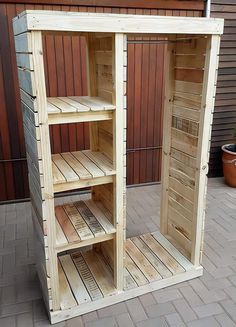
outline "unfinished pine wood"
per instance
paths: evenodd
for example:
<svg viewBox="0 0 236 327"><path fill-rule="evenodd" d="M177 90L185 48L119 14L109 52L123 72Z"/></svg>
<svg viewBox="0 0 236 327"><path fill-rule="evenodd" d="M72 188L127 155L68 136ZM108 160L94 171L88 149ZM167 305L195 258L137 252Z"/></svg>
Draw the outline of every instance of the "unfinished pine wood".
<svg viewBox="0 0 236 327"><path fill-rule="evenodd" d="M57 240L56 247L58 252L62 251L81 247L109 240L114 238L114 234L116 230L109 220L106 215L106 209L103 213L103 205L95 201L89 200L84 201L80 201L72 203L65 204L61 206L56 206L55 209L56 218L60 228L57 229Z"/></svg>
<svg viewBox="0 0 236 327"><path fill-rule="evenodd" d="M97 13L64 13L41 11L26 11L13 20L25 135L30 189L35 216L34 221L39 253L38 270L44 296L53 323L84 313L201 275L203 270L200 266L204 223L204 202L208 154L209 134L212 119L211 110L214 106L215 80L218 59L219 37L223 29L223 21L214 19L103 14ZM126 165L126 123L127 39L125 33L141 33L160 33L169 39L166 64L167 69L163 142L161 231L166 237L158 232L134 237L125 241L125 221L126 199L125 191ZM46 97L41 30L86 33L88 96ZM54 154L50 155L49 125L89 121L90 139L90 150ZM77 201L54 207L54 193L93 186L91 199L87 201Z"/></svg>
<svg viewBox="0 0 236 327"><path fill-rule="evenodd" d="M92 13L81 13L69 12L65 13L61 12L39 11L26 10L22 15L15 18L13 22L14 34L16 35L29 30L74 31L86 32L131 33L148 33L173 34L177 33L202 34L223 34L223 23L222 19L209 19L190 17L192 18L155 16L145 15L110 14Z"/></svg>
<svg viewBox="0 0 236 327"><path fill-rule="evenodd" d="M105 182L107 176L107 183L111 182L110 176L115 175L116 171L113 169L113 165L110 159L106 157L102 152L96 151L85 150L81 151L67 153L57 154L52 155L52 162L54 190L58 192L63 190L70 189L77 188L79 187L79 183L82 179L81 187L84 187L83 179L91 186L94 180L95 185L100 182L97 180L102 176L101 185Z"/></svg>
<svg viewBox="0 0 236 327"><path fill-rule="evenodd" d="M177 280L185 280L199 274L201 270L198 271L195 266L180 253L160 232L155 232L151 234L147 234L127 240L125 244L126 250L126 257L124 271L124 290L117 294L115 287L113 283L112 270L105 258L102 254L91 250L84 252L77 251L70 255L67 254L59 256L59 260L63 263L63 271L59 272L64 274L63 279L66 279L74 295L74 300L78 303L77 296L78 287L76 284L79 276L80 284L82 280L82 294L86 295L89 294L89 298L87 304L91 305L91 310L122 301L144 293L148 290L154 290L164 286L170 285ZM78 307L80 313L87 309L87 305L82 304ZM64 306L68 298L68 290L65 294L66 298L61 300ZM61 313L57 312L52 322L56 322ZM69 301L68 308L72 305ZM74 311L70 316L74 315ZM72 260L74 264L72 267Z"/></svg>

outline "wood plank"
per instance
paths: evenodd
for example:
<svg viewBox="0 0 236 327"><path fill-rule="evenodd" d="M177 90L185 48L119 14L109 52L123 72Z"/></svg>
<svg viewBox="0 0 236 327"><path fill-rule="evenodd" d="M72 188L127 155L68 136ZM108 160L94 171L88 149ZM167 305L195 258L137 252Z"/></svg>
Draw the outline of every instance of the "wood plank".
<svg viewBox="0 0 236 327"><path fill-rule="evenodd" d="M180 194L188 200L192 202L193 202L194 194L194 190L184 184L179 180L176 179L172 177L170 177L169 180L169 187Z"/></svg>
<svg viewBox="0 0 236 327"><path fill-rule="evenodd" d="M90 229L93 233L95 237L98 236L106 234L104 230L96 218L90 210L83 201L78 201L74 203L75 205L75 206L83 218L85 222L86 222Z"/></svg>
<svg viewBox="0 0 236 327"><path fill-rule="evenodd" d="M115 233L116 229L115 228L108 219L100 208L97 206L95 201L90 200L86 200L85 203L86 205L91 211L96 218L107 234L114 233Z"/></svg>
<svg viewBox="0 0 236 327"><path fill-rule="evenodd" d="M61 100L60 98L56 97L49 97L48 99L47 97L47 102L60 109L62 113L65 112L67 113L72 112L76 112L77 110L77 108Z"/></svg>
<svg viewBox="0 0 236 327"><path fill-rule="evenodd" d="M193 94L201 95L202 91L202 84L198 83L196 83L181 81L175 80L174 84L174 88L176 92L188 93Z"/></svg>
<svg viewBox="0 0 236 327"><path fill-rule="evenodd" d="M18 53L31 53L32 51L32 44L31 33L29 32L25 32L27 33L23 33L14 37L15 43L15 51Z"/></svg>
<svg viewBox="0 0 236 327"><path fill-rule="evenodd" d="M153 237L171 254L171 256L175 258L183 268L187 271L192 269L193 267L192 263L188 260L185 257L185 256L180 253L162 234L158 231L157 231L153 233L152 232Z"/></svg>
<svg viewBox="0 0 236 327"><path fill-rule="evenodd" d="M171 148L171 157L181 162L188 167L190 167L194 169L196 169L196 158L190 156L182 152L177 150L178 149Z"/></svg>
<svg viewBox="0 0 236 327"><path fill-rule="evenodd" d="M62 124L71 123L88 122L99 121L112 120L113 116L112 112L107 110L107 111L82 112L70 113L71 114L66 113L60 114L62 113L54 112L49 112L49 114L48 121L49 125Z"/></svg>
<svg viewBox="0 0 236 327"><path fill-rule="evenodd" d="M107 51L99 50L101 51L96 51L95 54L95 61L97 65L112 65L112 51Z"/></svg>
<svg viewBox="0 0 236 327"><path fill-rule="evenodd" d="M147 235L141 235L140 237L154 253L157 253L159 258L172 273L175 274L182 273L184 270L182 266L162 247L150 234L145 234Z"/></svg>
<svg viewBox="0 0 236 327"><path fill-rule="evenodd" d="M62 153L61 155L63 158L68 164L76 173L79 177L79 178L84 179L92 178L92 176L88 170L75 158L72 153L68 152L66 153Z"/></svg>
<svg viewBox="0 0 236 327"><path fill-rule="evenodd" d="M16 55L17 66L21 68L24 68L29 70L33 70L33 61L32 54L18 53Z"/></svg>
<svg viewBox="0 0 236 327"><path fill-rule="evenodd" d="M127 239L125 243L125 247L126 251L130 256L135 263L142 271L142 272L148 280L149 282L160 279L162 278L160 274L157 272L144 255L135 245L130 239Z"/></svg>
<svg viewBox="0 0 236 327"><path fill-rule="evenodd" d="M85 179L87 180L80 179L76 181L72 182L68 182L54 185L54 192L62 192L70 190L74 190L80 188L84 188L93 186L98 185L113 183L113 177L111 176L101 176L103 177L98 177L90 179Z"/></svg>
<svg viewBox="0 0 236 327"><path fill-rule="evenodd" d="M64 176L55 164L56 163L52 162L52 170L53 180L53 184L58 184L67 182L66 181L66 180Z"/></svg>
<svg viewBox="0 0 236 327"><path fill-rule="evenodd" d="M77 151L72 153L75 158L86 168L93 177L98 177L103 176L105 175L103 171L87 157L84 153L80 151Z"/></svg>
<svg viewBox="0 0 236 327"><path fill-rule="evenodd" d="M62 100L63 101L69 105L70 106L71 106L75 107L77 112L85 112L90 110L91 109L87 106L83 105L82 104L78 102L73 100L72 98L68 97L59 97L58 99Z"/></svg>
<svg viewBox="0 0 236 327"><path fill-rule="evenodd" d="M113 164L112 164L111 160L102 153L98 151L96 151L84 150L83 153L84 154L91 160L103 171L105 175L113 175L115 172L113 168Z"/></svg>
<svg viewBox="0 0 236 327"><path fill-rule="evenodd" d="M99 255L92 251L89 251L82 253L82 255L91 272L103 295L104 296L113 295L116 291L110 269L107 264L103 261Z"/></svg>
<svg viewBox="0 0 236 327"><path fill-rule="evenodd" d="M131 239L132 241L138 248L149 261L151 265L155 268L162 278L167 278L171 276L172 276L172 274L170 270L165 266L161 260L159 260L158 255L153 253L147 245L138 237L132 237Z"/></svg>
<svg viewBox="0 0 236 327"><path fill-rule="evenodd" d="M76 208L76 207L73 203L71 204L63 205L63 207L68 217L73 225L79 236L81 240L81 241L93 238L95 237L84 220L81 215Z"/></svg>
<svg viewBox="0 0 236 327"><path fill-rule="evenodd" d="M64 207L58 206L55 207L55 212L56 218L58 221L69 243L70 242L79 242L80 240L80 239L75 229L69 219L63 208Z"/></svg>
<svg viewBox="0 0 236 327"><path fill-rule="evenodd" d="M59 259L69 283L75 297L78 304L86 303L91 301L91 299L78 272L72 260L70 255L62 255L64 256L59 256Z"/></svg>
<svg viewBox="0 0 236 327"><path fill-rule="evenodd" d="M168 219L169 223L173 223L172 224L175 228L176 229L187 238L190 240L192 239L192 230L191 232L192 226L192 222L187 219L181 214L172 207L169 207L168 212Z"/></svg>
<svg viewBox="0 0 236 327"><path fill-rule="evenodd" d="M124 290L127 290L132 289L137 287L137 285L135 281L131 275L125 267L124 272Z"/></svg>
<svg viewBox="0 0 236 327"><path fill-rule="evenodd" d="M191 221L192 221L192 216L193 216L192 212L186 209L186 207L185 207L178 202L171 196L174 191L170 190L169 191L169 207L174 208L177 212L181 213L184 217Z"/></svg>
<svg viewBox="0 0 236 327"><path fill-rule="evenodd" d="M203 37L203 38L187 40L182 42L180 41L176 43L176 54L179 55L179 54L184 55L204 55L206 51L206 42L207 42L206 38Z"/></svg>
<svg viewBox="0 0 236 327"><path fill-rule="evenodd" d="M60 304L61 310L71 308L77 305L77 303L72 293L68 282L66 278L60 262L59 260L58 262L58 270L59 276L60 294Z"/></svg>
<svg viewBox="0 0 236 327"><path fill-rule="evenodd" d="M179 170L172 167L170 167L169 174L169 176L175 179L181 183L182 184L190 188L190 190L194 190L195 188L195 179L194 179L190 177L186 174Z"/></svg>
<svg viewBox="0 0 236 327"><path fill-rule="evenodd" d="M57 246L60 245L68 244L68 241L59 223L57 219L56 220L55 224L56 228L56 244Z"/></svg>
<svg viewBox="0 0 236 327"><path fill-rule="evenodd" d="M169 191L169 197L171 197L173 199L183 207L190 212L194 211L193 210L193 202L192 202L187 199L182 195L178 193L178 189L176 190L174 190L170 188Z"/></svg>
<svg viewBox="0 0 236 327"><path fill-rule="evenodd" d="M200 95L185 93L179 92L175 92L174 95L174 105L178 106L182 106L186 108L195 109L200 110L201 106L201 97ZM191 73L192 72L188 73L191 74Z"/></svg>
<svg viewBox="0 0 236 327"><path fill-rule="evenodd" d="M164 86L165 90L164 106L163 113L164 113L163 120L163 130L165 130L165 136L163 139L162 151L161 172L161 197L160 220L160 229L163 234L167 234L167 218L168 202L169 166L171 143L171 131L172 117L173 103L174 81L174 73L175 55L174 57L175 46L173 42L167 45L164 72L165 70L165 82ZM175 41L176 36L171 36L172 41Z"/></svg>
<svg viewBox="0 0 236 327"><path fill-rule="evenodd" d="M29 11L27 13L27 26L29 30L41 30L70 31L91 32L128 33L140 33L140 26L142 26L142 33L179 34L223 34L223 21L219 19L211 19L205 20L204 18L192 17L187 22L185 17L167 17L161 16L157 17L153 17L142 15L130 15L124 14L114 15L94 13L77 13L71 12L64 14L60 12L56 14L49 11L37 11L37 15ZM26 27L23 23L20 27L20 23L26 19L25 15L14 21L14 33L22 33Z"/></svg>
<svg viewBox="0 0 236 327"><path fill-rule="evenodd" d="M140 269L136 265L131 258L127 252L125 254L125 267L128 271L137 284L139 286L147 284L148 282L147 278L144 275Z"/></svg>
<svg viewBox="0 0 236 327"><path fill-rule="evenodd" d="M83 257L80 252L75 252L77 253L73 253L71 256L76 267L79 273L88 292L92 300L92 301L97 300L103 297L102 293L97 284L96 281L90 271Z"/></svg>
<svg viewBox="0 0 236 327"><path fill-rule="evenodd" d="M19 84L21 89L26 92L32 96L36 96L37 95L37 91L35 87L35 79L34 72L20 68L18 68L18 74Z"/></svg>
<svg viewBox="0 0 236 327"><path fill-rule="evenodd" d="M195 157L197 153L197 147L198 139L195 137L189 134L179 130L172 128L171 131L171 146L176 149L183 152L188 155L193 156Z"/></svg>
<svg viewBox="0 0 236 327"><path fill-rule="evenodd" d="M193 68L202 69L204 68L205 58L203 55L176 55L175 67L180 68Z"/></svg>
<svg viewBox="0 0 236 327"><path fill-rule="evenodd" d="M70 182L75 181L79 179L79 177L75 172L63 158L60 154L53 154L52 156L52 160L54 163L58 168L61 172L65 178L67 182Z"/></svg>
<svg viewBox="0 0 236 327"><path fill-rule="evenodd" d="M200 111L199 111L192 109L183 107L175 104L173 107L173 115L179 117L184 118L197 122L199 122L200 118Z"/></svg>

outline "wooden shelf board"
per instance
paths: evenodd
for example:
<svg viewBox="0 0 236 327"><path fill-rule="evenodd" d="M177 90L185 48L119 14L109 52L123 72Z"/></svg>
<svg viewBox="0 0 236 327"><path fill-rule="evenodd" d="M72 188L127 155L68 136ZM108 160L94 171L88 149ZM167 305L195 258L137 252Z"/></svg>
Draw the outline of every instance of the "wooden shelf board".
<svg viewBox="0 0 236 327"><path fill-rule="evenodd" d="M84 187L106 183L112 182L112 177L117 172L113 169L113 165L111 160L101 152L88 150L83 150L85 151L67 152L68 153L54 154L52 156L52 167L53 175L54 191L56 192L69 190Z"/></svg>
<svg viewBox="0 0 236 327"><path fill-rule="evenodd" d="M59 256L59 260L62 267L59 272L61 280L67 280L68 284L60 285L61 289L61 310L50 314L52 323L58 322L64 319L95 310L110 305L156 290L184 281L197 277L202 275L202 266L195 266L189 261L159 232L155 232L128 239L125 244L126 254L124 273L124 291L118 293L113 284L112 270L101 254L90 250L86 252L77 251L72 254L68 254ZM76 285L82 285L81 292L79 293Z"/></svg>
<svg viewBox="0 0 236 327"><path fill-rule="evenodd" d="M115 110L115 106L107 101L100 97L78 96L72 96L70 97L51 97L47 98L48 114L49 124L57 124L62 123L77 122L92 121L101 120L112 119L112 111Z"/></svg>
<svg viewBox="0 0 236 327"><path fill-rule="evenodd" d="M113 239L116 230L111 222L112 217L108 210L104 208L101 202L90 200L79 201L58 206L55 207L56 223L56 248L57 252L60 252L93 244Z"/></svg>

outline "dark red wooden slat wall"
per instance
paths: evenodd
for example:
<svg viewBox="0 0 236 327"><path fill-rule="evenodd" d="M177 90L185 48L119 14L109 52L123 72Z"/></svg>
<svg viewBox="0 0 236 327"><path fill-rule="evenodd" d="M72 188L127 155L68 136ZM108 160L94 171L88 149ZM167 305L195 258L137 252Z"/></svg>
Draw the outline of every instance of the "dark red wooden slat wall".
<svg viewBox="0 0 236 327"><path fill-rule="evenodd" d="M11 3L0 3L0 28L1 32L0 53L0 185L0 201L28 198L28 191L27 168L25 156L24 140L16 66L12 28L12 18L25 9L106 12L157 15L192 16L202 16L204 6L203 1L135 1L137 9L127 1L126 8L120 8L118 2L110 1L110 7L87 7L83 5L85 1L51 1L52 5L44 5L45 1L28 1L22 4L19 0ZM127 122L128 126L127 145L127 184L135 184L160 181L160 169L162 134L163 71L164 45L158 44L135 44L130 37L128 48L128 117ZM84 39L78 36L59 36L45 35L44 40L46 84L48 96L87 95L86 69ZM83 149L89 147L88 128L87 124L54 125L50 130L52 149L53 153ZM96 1L99 6L101 1ZM149 9L144 9L146 4ZM64 5L55 5L59 3Z"/></svg>

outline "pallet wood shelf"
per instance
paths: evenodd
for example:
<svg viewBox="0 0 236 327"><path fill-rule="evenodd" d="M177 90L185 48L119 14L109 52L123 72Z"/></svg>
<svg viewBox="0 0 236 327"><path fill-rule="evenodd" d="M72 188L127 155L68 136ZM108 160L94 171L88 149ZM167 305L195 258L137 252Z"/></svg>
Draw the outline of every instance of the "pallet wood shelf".
<svg viewBox="0 0 236 327"><path fill-rule="evenodd" d="M83 151L79 151L57 154L52 154L52 172L53 176L54 192L57 192L82 188L88 186L110 183L112 182L112 176L116 174L116 172L113 168L113 165L110 159L104 154L98 151L85 150Z"/></svg>
<svg viewBox="0 0 236 327"><path fill-rule="evenodd" d="M47 104L49 125L76 122L82 122L97 121L108 120L112 119L112 111L115 110L115 105L105 100L100 97L76 96L69 97L47 97Z"/></svg>
<svg viewBox="0 0 236 327"><path fill-rule="evenodd" d="M124 280L124 293L119 295L124 299L129 298L129 293L138 291L142 287L146 287L152 283L160 284L161 289L163 282L168 286L172 279L184 277L184 273L190 273L195 270L193 264L189 261L179 252L175 249L173 245L169 242L158 232L155 232L128 239L125 243L126 254ZM77 251L72 254L68 254L59 256L60 273L60 278L63 282L61 285L61 300L60 305L62 310L68 310L73 307L78 305L82 313L87 302L91 304L96 301L97 305L106 299L110 298L112 302L117 300L109 297L116 292L112 279L112 269L104 258L101 253L91 250L86 252ZM78 294L78 285L82 285L82 292ZM200 268L198 274L202 273Z"/></svg>
<svg viewBox="0 0 236 327"><path fill-rule="evenodd" d="M35 245L37 253L37 269L45 302L52 324L156 290L201 276L203 272L201 265L203 249L206 189L212 116L214 106L220 37L223 31L223 19L127 15L26 10L13 20L13 24L26 147L33 221L35 228ZM127 34L134 36L161 37L165 39L165 92L163 114L163 130L160 227L159 231L126 239L126 131L127 102L126 98L127 82ZM43 31L51 33L83 36L86 44L85 57L88 87L86 95L47 97L44 69ZM52 154L49 131L49 125L88 122L90 141L89 150ZM54 199L55 193L83 188L92 187L89 200L70 202L56 206Z"/></svg>
<svg viewBox="0 0 236 327"><path fill-rule="evenodd" d="M56 224L56 248L58 252L60 252L72 249L86 246L94 244L113 239L116 230L111 221L111 215L103 206L99 201L88 200L86 201L80 201L73 203L68 203L61 206L55 206Z"/></svg>

